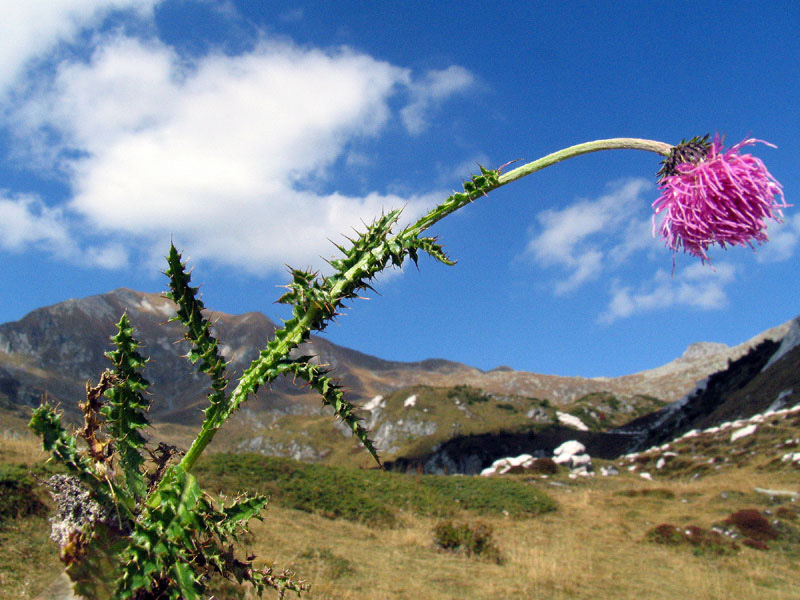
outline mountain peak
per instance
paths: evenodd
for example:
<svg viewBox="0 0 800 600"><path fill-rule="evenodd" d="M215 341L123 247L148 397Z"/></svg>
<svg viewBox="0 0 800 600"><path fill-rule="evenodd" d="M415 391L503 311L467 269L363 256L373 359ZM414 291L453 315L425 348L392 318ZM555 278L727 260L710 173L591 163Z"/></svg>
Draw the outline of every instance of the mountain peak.
<svg viewBox="0 0 800 600"><path fill-rule="evenodd" d="M709 357L726 352L731 348L729 346L723 343L711 342L697 342L689 345L680 358L687 360L695 360Z"/></svg>

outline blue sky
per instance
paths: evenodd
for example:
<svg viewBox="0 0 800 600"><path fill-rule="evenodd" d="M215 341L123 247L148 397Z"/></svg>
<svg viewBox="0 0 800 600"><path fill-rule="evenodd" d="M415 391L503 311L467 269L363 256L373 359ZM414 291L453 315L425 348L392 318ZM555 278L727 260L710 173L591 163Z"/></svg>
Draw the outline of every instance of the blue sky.
<svg viewBox="0 0 800 600"><path fill-rule="evenodd" d="M163 262L171 238L189 259L207 305L227 312L261 311L276 320L288 315L275 301L287 279L286 266L323 268L336 249L329 243L385 210L405 205L405 219L417 217L449 194L481 164L494 167L515 159L528 161L577 142L613 137L641 137L672 143L700 134L721 132L730 144L752 136L777 145L750 147L783 185L787 202L797 205L800 189L800 71L800 4L735 2L529 2L215 2L196 0L39 0L4 7L0 38L0 322L16 320L35 308L124 286L145 291L164 291ZM486 369L502 365L551 375L616 376L662 365L697 340L735 344L800 314L797 261L800 214L790 207L782 224L769 226L770 243L757 249L713 250L713 269L686 255L675 256L650 234L658 155L629 150L590 154L552 167L484 197L435 227L434 232L458 264L451 269L428 259L380 278L369 301L358 301L325 332L332 341L390 360L448 358Z"/></svg>

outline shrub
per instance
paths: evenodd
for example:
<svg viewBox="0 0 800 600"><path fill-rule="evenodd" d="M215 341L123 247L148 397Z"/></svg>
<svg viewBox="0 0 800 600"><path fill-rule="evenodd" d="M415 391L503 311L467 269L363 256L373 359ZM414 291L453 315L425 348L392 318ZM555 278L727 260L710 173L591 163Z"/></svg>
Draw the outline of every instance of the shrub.
<svg viewBox="0 0 800 600"><path fill-rule="evenodd" d="M471 525L465 522L457 523L450 521L444 521L436 525L433 531L435 545L445 551L465 554L471 556L493 561L499 564L503 561L499 551L492 539L493 530L490 526L480 521L476 521Z"/></svg>
<svg viewBox="0 0 800 600"><path fill-rule="evenodd" d="M744 509L730 515L724 522L727 525L736 528L743 536L759 542L763 542L776 539L779 537L778 533L765 517L758 511L754 509Z"/></svg>
<svg viewBox="0 0 800 600"><path fill-rule="evenodd" d="M22 471L9 469L0 471L0 527L4 526L7 521L22 517L46 514L47 508L39 498L36 493L34 480L28 475Z"/></svg>
<svg viewBox="0 0 800 600"><path fill-rule="evenodd" d="M666 523L649 530L645 538L652 542L671 546L688 545L692 547L694 554L699 555L709 554L718 556L731 554L738 551L738 545L717 532L712 530L708 530L695 525L680 527Z"/></svg>
<svg viewBox="0 0 800 600"><path fill-rule="evenodd" d="M489 397L480 390L468 385L457 385L448 391L448 398L458 398L464 401L469 405L477 403L484 403L489 401Z"/></svg>
<svg viewBox="0 0 800 600"><path fill-rule="evenodd" d="M530 473L545 474L550 475L557 474L559 470L559 466L552 458L546 457L542 457L534 460L529 467L525 470ZM514 468L512 468L510 472L514 472Z"/></svg>
<svg viewBox="0 0 800 600"><path fill-rule="evenodd" d="M673 525L665 523L657 526L649 531L646 536L649 541L660 544L667 545L678 545L684 541L684 537L681 529Z"/></svg>
<svg viewBox="0 0 800 600"><path fill-rule="evenodd" d="M670 500L675 498L675 495L673 491L666 488L645 488L643 489L629 489L616 492L616 495L628 497L637 497L654 498L666 500Z"/></svg>
<svg viewBox="0 0 800 600"><path fill-rule="evenodd" d="M269 495L272 501L289 508L318 513L330 518L342 518L375 526L392 526L396 524L396 510L408 510L417 514L450 517L454 510L468 510L483 514L507 514L520 517L536 515L556 509L554 501L540 491L520 482L498 479L425 475L415 477L397 473L300 463L290 459L250 454L213 454L205 456L198 462L195 471L204 485L214 490L231 490L244 489Z"/></svg>

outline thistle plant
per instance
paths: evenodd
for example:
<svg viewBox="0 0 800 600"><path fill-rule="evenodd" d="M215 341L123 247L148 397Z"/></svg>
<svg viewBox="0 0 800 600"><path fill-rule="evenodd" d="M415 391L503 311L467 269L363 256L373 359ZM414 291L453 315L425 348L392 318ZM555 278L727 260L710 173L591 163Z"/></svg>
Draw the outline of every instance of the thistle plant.
<svg viewBox="0 0 800 600"><path fill-rule="evenodd" d="M662 195L654 204L655 213L667 215L658 230L674 253L681 249L707 261L708 246L766 242L766 220L779 220L785 204L781 188L759 160L738 151L757 140L746 140L723 153L718 137L710 144L706 135L673 145L655 141L629 138L600 140L572 146L512 170L480 168L480 172L419 220L394 234L401 210L392 210L378 217L346 245L338 245L340 256L330 261L331 275L291 268L291 280L279 302L292 305L292 314L229 391L228 366L181 255L172 244L167 258L168 297L177 305L174 321L182 323L190 348L187 357L211 382L201 430L185 454L163 443L153 450L142 434L148 424L147 382L140 373L146 366L127 315L122 315L109 357L112 364L94 387L87 383L87 399L81 405L85 426L75 433L67 432L55 407L45 403L35 410L29 426L43 438L43 446L69 472L50 481L58 507L52 530L76 593L90 600L110 598L145 600L161 598L192 600L207 597L210 578L215 575L250 584L259 593L272 588L281 598L288 591L301 595L309 586L289 572L254 566L254 557L236 558L235 543L268 503L264 496L240 496L227 505L204 493L191 473L195 462L230 416L258 389L285 375L310 385L380 464L378 453L345 393L325 367L311 363L311 356L292 357L293 351L337 317L346 304L370 288L374 277L388 266L402 266L409 257L416 265L421 251L447 265L453 264L435 237L422 236L435 223L494 190L551 165L590 152L615 149L635 149L655 152L663 158L658 176Z"/></svg>

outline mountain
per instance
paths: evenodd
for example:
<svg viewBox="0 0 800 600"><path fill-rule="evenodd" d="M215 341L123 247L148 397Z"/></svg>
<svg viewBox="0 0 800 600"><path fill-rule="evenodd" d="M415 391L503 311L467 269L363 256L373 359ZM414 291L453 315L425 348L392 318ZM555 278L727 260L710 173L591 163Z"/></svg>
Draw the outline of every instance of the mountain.
<svg viewBox="0 0 800 600"><path fill-rule="evenodd" d="M144 375L151 383L153 419L198 422L208 388L206 382L182 356L189 348L179 324L165 322L175 313L172 302L160 296L121 288L105 294L70 300L33 311L19 321L0 325L0 400L8 406L37 406L45 393L53 401L59 402L68 415L77 415L77 401L84 397L86 382L96 380L109 363L103 354L111 349L110 336L116 333L115 325L125 312L135 328L134 336L144 345L139 351L150 359ZM402 379L407 371L409 379L424 378L423 374L450 373L473 370L466 366L442 360L431 360L418 363L395 363L378 359L331 343L323 338L312 336L311 341L300 348L299 353L316 355L319 361L334 366L337 375L351 390L356 399L387 391L387 380ZM259 312L234 315L210 311L210 315L234 379L246 368L275 332L276 324ZM261 409L289 412L305 412L303 400L312 395L283 379L260 393L256 402Z"/></svg>
<svg viewBox="0 0 800 600"><path fill-rule="evenodd" d="M692 344L682 356L661 367L617 378L585 378L535 374L500 367L487 372L459 363L438 359L410 362L386 361L336 344L315 335L298 352L317 356L349 390L351 400L364 407L361 413L386 459L422 461L432 453L454 449L454 465L465 452L483 463L502 448L537 445L543 448L566 436L578 436L599 455L611 455L624 446L650 443L658 431L679 430L734 410L726 399L733 388L712 384L709 389L720 390L716 401L684 399L697 391L696 383L732 367L747 382L775 356L780 340L791 338L793 321L767 331L735 347L709 343ZM45 396L59 403L69 419L78 420L77 402L84 397L86 381L95 382L108 363L104 356L119 317L126 311L150 361L143 375L151 382L151 420L173 435L200 422L208 388L206 378L197 374L183 356L188 350L180 325L164 323L174 312L173 303L160 296L122 288L105 294L71 300L32 311L21 320L0 325L0 407L23 416ZM223 448L286 455L309 460L350 460L357 447L334 426L315 395L287 380L279 380L246 403L220 438ZM275 332L276 324L259 312L234 315L210 311L234 382ZM769 399L760 392L780 378L766 374L762 380L739 394L739 405L763 405ZM779 386L783 392L791 387L788 375ZM471 436L494 435L492 443ZM587 431L576 434L576 422ZM478 454L468 448L484 447ZM747 364L747 377L740 373Z"/></svg>
<svg viewBox="0 0 800 600"><path fill-rule="evenodd" d="M636 419L619 428L611 429L612 433L632 436L631 451L643 450L666 442L692 430L703 430L727 422L748 418L755 414L772 412L800 403L800 316L790 322L790 328L780 341L765 339L740 358L730 361L727 367L699 381L692 391L679 400L659 410Z"/></svg>
<svg viewBox="0 0 800 600"><path fill-rule="evenodd" d="M771 423L769 415L800 404L800 317L789 323L788 331L781 341L764 339L741 357L729 361L727 367L699 381L693 390L680 399L639 416L622 425L598 429L576 430L552 421L547 427L454 436L421 452L408 452L387 465L396 470L476 474L499 458L528 454L541 457L552 456L553 450L565 441L576 440L585 445L587 453L596 458L614 459L623 454L655 449L684 436L691 437L699 431L711 432L732 423L744 423L755 415ZM578 415L581 408L579 402L567 409L571 415ZM593 411L603 404L601 399L592 397L591 404Z"/></svg>

